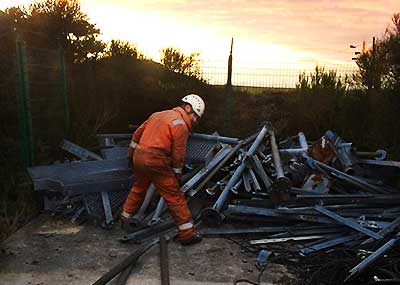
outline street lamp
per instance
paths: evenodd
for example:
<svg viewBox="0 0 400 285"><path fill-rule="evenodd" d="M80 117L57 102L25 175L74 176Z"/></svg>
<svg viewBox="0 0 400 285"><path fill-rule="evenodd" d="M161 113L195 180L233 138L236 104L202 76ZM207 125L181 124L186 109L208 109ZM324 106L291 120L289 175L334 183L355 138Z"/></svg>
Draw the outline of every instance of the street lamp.
<svg viewBox="0 0 400 285"><path fill-rule="evenodd" d="M350 48L353 49L358 48L354 45L350 44ZM355 55L359 55L362 54L358 51L354 52ZM356 60L359 58L357 57L353 57L352 60Z"/></svg>

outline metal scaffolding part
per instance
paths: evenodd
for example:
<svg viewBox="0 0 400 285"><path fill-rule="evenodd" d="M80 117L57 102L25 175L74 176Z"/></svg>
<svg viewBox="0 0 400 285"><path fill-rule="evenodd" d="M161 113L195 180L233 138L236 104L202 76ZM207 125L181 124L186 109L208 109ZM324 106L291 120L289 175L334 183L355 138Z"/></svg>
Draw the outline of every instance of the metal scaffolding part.
<svg viewBox="0 0 400 285"><path fill-rule="evenodd" d="M104 159L100 156L84 148L65 139L61 142L60 147L63 149L71 153L79 158L83 160L93 159L94 160L102 160Z"/></svg>
<svg viewBox="0 0 400 285"><path fill-rule="evenodd" d="M160 198L155 210L151 219L148 223L148 226L153 226L162 222L161 216L164 211L165 209L166 211L167 206L164 198L160 197Z"/></svg>
<svg viewBox="0 0 400 285"><path fill-rule="evenodd" d="M169 266L168 247L168 243L164 235L160 236L160 264L161 284L164 285L169 285L170 283L169 270Z"/></svg>
<svg viewBox="0 0 400 285"><path fill-rule="evenodd" d="M232 188L237 182L240 178L242 174L247 167L250 156L251 158L255 153L258 147L261 143L267 133L268 130L266 126L264 126L256 138L254 142L247 153L245 157L228 182L225 187L218 199L212 208L205 209L202 214L203 220L213 223L214 222L220 223L223 218L220 213L222 209L226 203L229 196Z"/></svg>
<svg viewBox="0 0 400 285"><path fill-rule="evenodd" d="M304 256L313 252L339 245L357 239L361 238L363 236L360 234L353 234L351 235L339 235L341 236L326 241L315 243L308 245L305 246L305 248L301 249L299 253Z"/></svg>
<svg viewBox="0 0 400 285"><path fill-rule="evenodd" d="M288 191L291 187L291 183L290 179L285 176L282 165L277 144L276 141L275 134L273 130L268 131L269 135L271 148L271 152L273 163L275 169L276 177L272 184L272 191L271 195L275 202L279 203L288 199Z"/></svg>
<svg viewBox="0 0 400 285"><path fill-rule="evenodd" d="M132 218L132 223L136 225L141 225L143 224L143 220L145 217L145 213L148 208L153 197L156 192L156 188L153 183L152 183L147 190L145 198L141 206L137 212Z"/></svg>
<svg viewBox="0 0 400 285"><path fill-rule="evenodd" d="M348 273L349 274L344 281L346 282L351 279L352 279L367 269L372 264L379 259L383 257L383 255L397 244L400 239L400 233L398 233L395 237L391 239L369 256L356 266L351 269Z"/></svg>
<svg viewBox="0 0 400 285"><path fill-rule="evenodd" d="M299 132L298 135L299 142L300 146L300 148L305 150L306 152L308 149L308 145L307 140L303 132Z"/></svg>
<svg viewBox="0 0 400 285"><path fill-rule="evenodd" d="M309 165L313 168L320 169L325 172L335 177L361 189L367 192L378 193L384 194L387 192L379 187L375 186L355 177L345 173L325 164L316 160L309 158L308 161Z"/></svg>
<svg viewBox="0 0 400 285"><path fill-rule="evenodd" d="M342 224L350 227L373 238L377 240L378 240L384 237L383 236L370 230L369 230L350 220L342 217L338 215L333 212L326 209L320 206L315 206L314 209L323 214L329 217Z"/></svg>
<svg viewBox="0 0 400 285"><path fill-rule="evenodd" d="M210 141L218 143L222 143L226 144L235 145L239 143L239 139L237 138L226 137L213 135L208 135L196 133L191 133L190 136L190 138L203 140Z"/></svg>
<svg viewBox="0 0 400 285"><path fill-rule="evenodd" d="M262 244L275 243L285 242L292 241L299 241L308 240L325 238L327 236L323 235L308 235L310 236L296 237L278 238L263 239L255 240L251 240L250 243L252 245Z"/></svg>
<svg viewBox="0 0 400 285"><path fill-rule="evenodd" d="M207 164L195 175L187 182L181 187L181 191L185 192L192 191L193 188L202 180L228 155L232 148L232 147L226 145L213 157L211 161ZM195 193L191 192L194 194L192 195L188 194L192 197Z"/></svg>
<svg viewBox="0 0 400 285"><path fill-rule="evenodd" d="M271 191L272 183L271 185L271 180L265 171L257 155L253 155L252 158L251 163L252 161L253 168L256 173L261 179L264 185L266 190L269 192Z"/></svg>

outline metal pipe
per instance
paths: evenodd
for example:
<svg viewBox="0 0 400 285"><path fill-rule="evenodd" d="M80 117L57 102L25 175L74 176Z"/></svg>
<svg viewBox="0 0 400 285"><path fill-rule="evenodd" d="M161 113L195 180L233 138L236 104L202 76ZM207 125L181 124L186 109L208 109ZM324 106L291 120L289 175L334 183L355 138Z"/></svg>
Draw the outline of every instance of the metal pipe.
<svg viewBox="0 0 400 285"><path fill-rule="evenodd" d="M269 130L270 142L271 148L271 152L274 166L276 173L276 179L273 181L272 186L273 190L271 194L272 199L278 203L287 200L289 197L288 191L291 187L291 183L290 179L285 176L284 174L278 148L274 132L271 130Z"/></svg>
<svg viewBox="0 0 400 285"><path fill-rule="evenodd" d="M192 197L197 193L213 178L216 173L220 171L220 170L232 157L240 148L244 146L250 142L255 138L257 134L254 134L246 139L241 141L233 148L231 150L220 163L216 166L215 166L213 170L209 172L207 176L203 179L195 189L189 191L188 196Z"/></svg>
<svg viewBox="0 0 400 285"><path fill-rule="evenodd" d="M253 170L251 169L249 169L250 178L255 190L255 191L260 192L261 190L261 188L256 176Z"/></svg>
<svg viewBox="0 0 400 285"><path fill-rule="evenodd" d="M151 219L148 223L148 226L153 226L161 222L161 218L160 217L163 212L164 211L166 207L166 203L164 199L165 198L160 197L160 199L157 205L153 215Z"/></svg>
<svg viewBox="0 0 400 285"><path fill-rule="evenodd" d="M253 245L261 244L276 243L291 241L300 241L314 239L318 239L325 238L328 236L326 235L309 235L311 236L293 237L277 238L273 238L254 240L250 240L250 244Z"/></svg>
<svg viewBox="0 0 400 285"><path fill-rule="evenodd" d="M385 160L387 156L387 154L385 150L380 149L375 152L362 152L356 151L355 154L360 158L368 159L369 158L373 158L380 161Z"/></svg>
<svg viewBox="0 0 400 285"><path fill-rule="evenodd" d="M215 192L218 186L218 183L215 183L214 185L208 188L206 188L207 195L208 194L212 196L215 195Z"/></svg>
<svg viewBox="0 0 400 285"><path fill-rule="evenodd" d="M119 241L123 243L131 241L136 241L136 242L151 238L154 236L158 236L162 233L164 233L170 231L177 229L176 228L175 222L172 220L168 220L164 222L154 226L155 227L148 227L123 236Z"/></svg>
<svg viewBox="0 0 400 285"><path fill-rule="evenodd" d="M153 226L158 223L161 222L161 218L160 218L166 208L166 202L164 198L160 196L160 199L158 203L154 212L150 214L151 218L148 222L148 226ZM181 187L180 191L185 192L187 188L184 187L189 183L191 183L191 179L195 176L196 176L198 172L198 167L190 172L183 175L182 179L182 183L184 183L185 184Z"/></svg>
<svg viewBox="0 0 400 285"><path fill-rule="evenodd" d="M155 188L154 184L151 184L148 189L144 200L142 204L137 213L133 216L132 220L132 224L133 223L137 225L141 225L145 216L145 212L147 209L156 191L156 186Z"/></svg>
<svg viewBox="0 0 400 285"><path fill-rule="evenodd" d="M227 156L232 148L232 147L227 145L221 149L212 159L211 161L200 170L192 177L181 187L181 191L185 193L189 191L190 190L212 171L219 163L221 161Z"/></svg>
<svg viewBox="0 0 400 285"><path fill-rule="evenodd" d="M280 191L288 190L290 187L290 180L286 177L285 177L280 158L278 148L276 144L276 140L273 131L270 131L270 140L272 153L272 157L274 166L276 173L276 178L273 183L272 187Z"/></svg>
<svg viewBox="0 0 400 285"><path fill-rule="evenodd" d="M170 283L169 270L168 251L168 244L166 240L164 235L160 236L160 264L161 284L164 285L169 285Z"/></svg>
<svg viewBox="0 0 400 285"><path fill-rule="evenodd" d="M346 282L351 279L358 275L366 269L373 263L380 258L389 250L396 245L400 238L400 233L397 234L397 235L382 246L356 266L354 267L348 272L349 274L344 281L345 282Z"/></svg>
<svg viewBox="0 0 400 285"><path fill-rule="evenodd" d="M250 184L250 175L248 170L246 171L244 171L242 175L242 178L238 180L241 181L242 179L244 187L246 191L247 192L251 192L252 188ZM231 191L235 193L236 194L233 190L233 189L237 184L237 183L232 187Z"/></svg>
<svg viewBox="0 0 400 285"><path fill-rule="evenodd" d="M341 244L360 238L363 235L358 233L356 234L355 234L340 236L330 240L316 243L314 243L311 245L307 245L302 249L300 250L299 255L304 256L313 252L320 250L325 249Z"/></svg>
<svg viewBox="0 0 400 285"><path fill-rule="evenodd" d="M189 136L192 138L205 140L210 141L225 143L230 144L236 144L240 143L238 138L226 137L222 136L210 135L195 133L191 133ZM95 136L101 139L109 138L116 139L131 139L132 135L132 134L123 133L121 134L98 134Z"/></svg>
<svg viewBox="0 0 400 285"><path fill-rule="evenodd" d="M127 281L133 269L136 265L137 264L137 260L134 260L132 264L124 269L118 276L116 283L116 285L126 285L127 283Z"/></svg>
<svg viewBox="0 0 400 285"><path fill-rule="evenodd" d="M299 132L298 135L299 143L301 148L306 150L307 152L308 148L308 144L305 136L303 132Z"/></svg>
<svg viewBox="0 0 400 285"><path fill-rule="evenodd" d="M108 283L110 281L118 274L127 267L134 262L136 262L139 257L150 249L159 242L159 238L158 238L142 246L126 258L120 263L115 266L95 282L94 281L93 285L104 285Z"/></svg>
<svg viewBox="0 0 400 285"><path fill-rule="evenodd" d="M314 209L319 212L333 219L341 224L345 225L358 231L373 238L377 240L379 240L383 238L383 236L379 234L367 229L360 225L356 222L352 221L351 219L345 218L323 207L319 206L314 206Z"/></svg>
<svg viewBox="0 0 400 285"><path fill-rule="evenodd" d="M397 228L400 226L400 217L398 217L392 222L388 225L380 230L378 233L379 234L385 237L387 235L392 232ZM372 238L370 238L361 243L361 245L366 245L374 241Z"/></svg>
<svg viewBox="0 0 400 285"><path fill-rule="evenodd" d="M311 158L308 158L308 163L312 168L316 167L335 175L338 178L345 181L366 191L376 193L386 194L386 191L383 190L362 180L356 178L341 171L327 165L319 161L315 160Z"/></svg>
<svg viewBox="0 0 400 285"><path fill-rule="evenodd" d="M243 177L242 179L241 179L233 186L231 190L233 190L231 191L237 195L238 194L238 190L242 184L244 179Z"/></svg>
<svg viewBox="0 0 400 285"><path fill-rule="evenodd" d="M83 160L91 159L96 160L103 160L103 158L95 153L88 150L84 148L65 139L61 142L60 147L63 149L71 153L79 158Z"/></svg>
<svg viewBox="0 0 400 285"><path fill-rule="evenodd" d="M350 174L350 175L354 173L353 165L353 161L351 160L350 147L342 148L338 148L335 146L337 156L343 168L343 171L348 174Z"/></svg>
<svg viewBox="0 0 400 285"><path fill-rule="evenodd" d="M269 130L268 133L269 133L271 148L271 152L273 160L274 166L276 173L277 179L284 177L284 174L280 158L277 143L276 145L276 140L274 132L271 130Z"/></svg>
<svg viewBox="0 0 400 285"><path fill-rule="evenodd" d="M221 210L224 205L226 201L226 199L231 188L235 185L246 168L248 159L250 157L254 154L256 150L267 133L267 128L264 126L262 130L260 132L256 139L243 159L242 163L239 166L236 170L231 178L228 182L223 191L220 197L217 201L214 206L215 209L220 210Z"/></svg>
<svg viewBox="0 0 400 285"><path fill-rule="evenodd" d="M271 189L271 183L270 179L264 169L257 155L253 155L252 158L253 168L254 170L259 176L263 182L264 185L268 193Z"/></svg>
<svg viewBox="0 0 400 285"><path fill-rule="evenodd" d="M239 139L237 138L228 137L213 135L209 135L196 133L192 133L191 132L190 137L196 139L201 139L203 140L217 142L229 144L233 144L235 145L239 143Z"/></svg>
<svg viewBox="0 0 400 285"><path fill-rule="evenodd" d="M257 136L254 142L246 154L241 163L232 176L226 185L224 189L212 208L207 208L203 210L202 215L202 219L209 222L214 223L212 222L220 223L223 218L220 213L226 203L231 192L232 187L238 182L247 166L249 160L255 153L258 147L266 135L268 131L267 127L265 125Z"/></svg>

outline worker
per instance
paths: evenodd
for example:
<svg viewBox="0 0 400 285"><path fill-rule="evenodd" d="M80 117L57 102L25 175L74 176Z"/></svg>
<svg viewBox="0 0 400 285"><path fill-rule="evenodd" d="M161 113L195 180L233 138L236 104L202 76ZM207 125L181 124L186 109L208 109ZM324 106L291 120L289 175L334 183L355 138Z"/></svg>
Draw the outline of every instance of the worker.
<svg viewBox="0 0 400 285"><path fill-rule="evenodd" d="M189 132L202 116L205 109L205 104L201 97L195 94L190 94L182 98L182 105L173 109L154 113L134 132L128 151L128 159L133 158L133 170L135 178L134 184L125 202L121 216L122 228L129 232L133 229L130 220L142 204L150 184L153 183L159 193L164 199L173 218L178 228L178 239L182 245L187 245L197 243L201 241L201 237L194 227L191 213L189 209L183 192L180 191L179 183L182 176L182 170L184 163L184 159Z"/></svg>

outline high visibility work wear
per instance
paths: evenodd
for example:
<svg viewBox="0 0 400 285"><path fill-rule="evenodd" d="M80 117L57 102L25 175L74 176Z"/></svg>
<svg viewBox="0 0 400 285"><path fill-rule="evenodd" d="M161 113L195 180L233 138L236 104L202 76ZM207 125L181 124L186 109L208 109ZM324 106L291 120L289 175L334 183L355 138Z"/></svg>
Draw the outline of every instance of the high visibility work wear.
<svg viewBox="0 0 400 285"><path fill-rule="evenodd" d="M155 113L152 115L134 132L128 152L128 156L132 156L133 152L140 157L146 160L146 163L150 166L171 166L176 173L181 173L184 161L187 141L192 125L190 120L183 108L179 107L169 110Z"/></svg>
<svg viewBox="0 0 400 285"><path fill-rule="evenodd" d="M183 108L179 107L170 110L154 113L134 132L128 152L128 157L133 155L135 182L125 202L123 211L121 215L122 218L129 218L139 209L145 197L148 188L152 182L165 200L169 210L178 228L178 237L182 240L192 237L195 233L193 228L192 217L183 193L180 190L177 178L181 176L186 148L187 141L192 125L188 116Z"/></svg>

